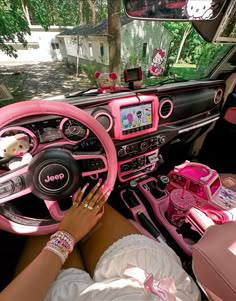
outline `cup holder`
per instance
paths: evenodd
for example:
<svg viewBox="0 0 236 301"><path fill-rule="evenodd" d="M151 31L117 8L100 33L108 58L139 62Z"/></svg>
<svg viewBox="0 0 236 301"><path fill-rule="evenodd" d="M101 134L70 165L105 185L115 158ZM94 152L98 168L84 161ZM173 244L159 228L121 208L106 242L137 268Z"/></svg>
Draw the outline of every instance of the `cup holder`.
<svg viewBox="0 0 236 301"><path fill-rule="evenodd" d="M193 225L186 220L184 221L182 225L178 227L170 223L167 216L167 211L165 211L164 215L164 219L163 221L166 228L175 240L187 255L192 256L192 249L193 245L197 243L201 238L202 237L200 233L196 230L195 230Z"/></svg>
<svg viewBox="0 0 236 301"><path fill-rule="evenodd" d="M192 225L188 222L186 222L178 228L176 230L177 233L182 235L184 241L187 245L191 246L196 243L201 239L201 237L200 233L196 231L191 228Z"/></svg>

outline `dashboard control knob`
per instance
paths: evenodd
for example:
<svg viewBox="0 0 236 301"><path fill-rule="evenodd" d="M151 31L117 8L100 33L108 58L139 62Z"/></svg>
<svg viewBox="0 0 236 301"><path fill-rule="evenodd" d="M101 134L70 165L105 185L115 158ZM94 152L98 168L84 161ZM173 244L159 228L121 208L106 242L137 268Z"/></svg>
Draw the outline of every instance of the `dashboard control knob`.
<svg viewBox="0 0 236 301"><path fill-rule="evenodd" d="M133 189L137 187L137 181L133 180L132 179L129 183L130 187Z"/></svg>
<svg viewBox="0 0 236 301"><path fill-rule="evenodd" d="M125 172L130 170L133 168L128 164L122 164L120 168L121 170L121 172Z"/></svg>
<svg viewBox="0 0 236 301"><path fill-rule="evenodd" d="M149 146L147 142L145 141L146 142L142 142L140 145L140 149L142 150L146 150L148 147Z"/></svg>
<svg viewBox="0 0 236 301"><path fill-rule="evenodd" d="M159 144L164 144L166 141L166 136L160 136L158 139Z"/></svg>
<svg viewBox="0 0 236 301"><path fill-rule="evenodd" d="M119 149L118 154L119 157L123 157L126 153L125 149L124 148L120 148L122 149Z"/></svg>

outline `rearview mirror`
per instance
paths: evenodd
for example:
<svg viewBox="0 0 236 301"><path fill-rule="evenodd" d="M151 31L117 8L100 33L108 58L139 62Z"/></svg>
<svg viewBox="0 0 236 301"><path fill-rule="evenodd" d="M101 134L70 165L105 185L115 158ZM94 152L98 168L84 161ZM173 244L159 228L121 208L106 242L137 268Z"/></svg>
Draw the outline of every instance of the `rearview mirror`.
<svg viewBox="0 0 236 301"><path fill-rule="evenodd" d="M218 16L220 12L227 0L142 0L144 1L136 0L124 0L124 5L126 13L130 18L140 19L163 20L175 20L179 21L188 20L210 20L214 19Z"/></svg>

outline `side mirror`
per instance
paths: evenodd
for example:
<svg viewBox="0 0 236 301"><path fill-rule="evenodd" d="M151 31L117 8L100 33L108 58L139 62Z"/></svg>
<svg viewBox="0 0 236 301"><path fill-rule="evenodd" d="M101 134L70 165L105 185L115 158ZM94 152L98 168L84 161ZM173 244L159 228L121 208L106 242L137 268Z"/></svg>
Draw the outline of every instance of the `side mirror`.
<svg viewBox="0 0 236 301"><path fill-rule="evenodd" d="M182 21L195 20L213 20L218 16L227 0L146 0L142 1L138 0L124 0L124 5L127 16L131 18L139 19L164 20Z"/></svg>

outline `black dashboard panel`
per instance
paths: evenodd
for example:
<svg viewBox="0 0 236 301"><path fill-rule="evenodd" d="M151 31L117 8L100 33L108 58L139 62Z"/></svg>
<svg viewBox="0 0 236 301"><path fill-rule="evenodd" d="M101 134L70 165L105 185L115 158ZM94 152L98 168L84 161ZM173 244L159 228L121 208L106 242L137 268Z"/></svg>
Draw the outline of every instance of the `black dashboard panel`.
<svg viewBox="0 0 236 301"><path fill-rule="evenodd" d="M159 124L168 123L178 122L196 115L206 113L210 114L218 111L219 107L221 104L222 96L220 96L224 88L220 86L210 86L208 87L201 87L183 90L175 91L168 91L168 93L158 93L159 99L159 115L160 117ZM219 99L215 99L219 96Z"/></svg>

